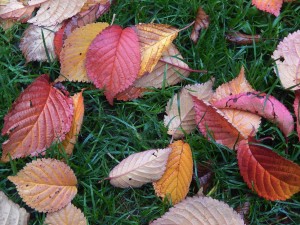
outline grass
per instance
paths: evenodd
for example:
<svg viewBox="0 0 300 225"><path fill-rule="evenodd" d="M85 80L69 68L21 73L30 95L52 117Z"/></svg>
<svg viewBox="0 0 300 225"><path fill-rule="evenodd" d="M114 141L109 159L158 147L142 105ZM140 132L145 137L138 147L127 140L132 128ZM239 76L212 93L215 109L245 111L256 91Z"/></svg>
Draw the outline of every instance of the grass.
<svg viewBox="0 0 300 225"><path fill-rule="evenodd" d="M234 78L243 64L248 80L255 89L273 95L281 101L292 111L294 93L283 89L273 70L274 62L270 57L281 39L300 28L300 3L284 4L280 16L276 18L253 7L250 1L240 0L202 0L201 5L210 17L211 22L209 28L201 33L200 39L195 46L189 38L191 29L181 32L174 42L191 68L209 70L208 74L191 73L189 79L177 85L149 93L143 98L128 102L116 101L113 107L108 104L102 92L89 85L77 83L66 83L66 87L73 93L84 87L89 87L84 93L86 111L82 129L74 153L67 161L76 174L78 181L78 193L72 202L83 211L90 224L147 224L167 211L170 205L155 196L151 183L138 189L120 189L112 187L107 180L99 183L117 163L130 154L149 149L164 148L171 142L163 123L163 119L166 103L184 84L207 81L212 75L216 78L215 87ZM296 194L290 200L270 202L259 197L247 187L239 173L235 152L217 144L208 141L196 131L184 138L191 145L195 164L210 164L215 176L209 192L209 196L223 201L235 208L246 202L250 202L250 210L247 219L251 224L300 224L300 195ZM18 45L22 34L28 25L20 23L7 32L0 30L0 122L0 128L3 128L3 118L19 94L40 74L48 73L55 77L59 75L59 62L45 63L31 62L26 64ZM181 29L194 20L200 2L195 0L185 1L151 0L135 1L123 0L115 3L108 13L99 20L111 22L112 16L116 14L115 24L129 26L139 23L166 23ZM296 133L291 135L287 144L276 126L264 120L257 138L269 136L275 140L262 142L280 154L300 164L299 151L300 147ZM30 224L42 224L45 216L27 207L17 194L15 186L7 180L7 176L13 175L33 159L28 157L0 165L0 188L14 201L24 207L31 213ZM225 41L225 34L231 29L251 34L262 34L263 42L245 46L238 46ZM57 146L52 146L47 152L46 157L61 158ZM198 192L197 169L195 173L189 195L193 195ZM4 142L8 137L0 137L0 143ZM284 152L288 147L288 155Z"/></svg>

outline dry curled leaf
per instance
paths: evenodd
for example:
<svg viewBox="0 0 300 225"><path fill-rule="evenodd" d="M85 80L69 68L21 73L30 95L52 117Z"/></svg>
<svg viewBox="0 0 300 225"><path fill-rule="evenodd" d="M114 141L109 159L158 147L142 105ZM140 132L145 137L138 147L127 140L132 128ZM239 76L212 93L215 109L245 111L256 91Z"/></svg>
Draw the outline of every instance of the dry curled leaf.
<svg viewBox="0 0 300 225"><path fill-rule="evenodd" d="M192 153L189 144L182 141L177 141L169 145L172 150L169 156L165 171L162 177L157 181L153 183L156 195L163 198L167 197L170 202L174 205L183 200L186 196L189 190L189 187L192 179L193 169L193 164Z"/></svg>
<svg viewBox="0 0 300 225"><path fill-rule="evenodd" d="M198 8L198 9L196 18L192 32L190 37L193 42L196 43L198 41L200 33L202 29L207 29L209 25L210 22L209 17L201 7Z"/></svg>
<svg viewBox="0 0 300 225"><path fill-rule="evenodd" d="M296 90L298 91L295 91L295 95L294 106L293 104L294 108L294 112L296 117L296 128L299 140L300 140L300 114L299 116L300 110L299 111L300 103L299 105L300 99L300 90Z"/></svg>
<svg viewBox="0 0 300 225"><path fill-rule="evenodd" d="M9 154L12 159L23 157L30 155L37 155L47 149L55 141L61 141L65 138L65 134L70 130L73 114L73 104L72 99L68 96L66 91L62 92L50 84L48 75L41 75L30 85L29 85L13 104L12 108L4 118L4 125L2 131L2 135L9 135L9 139L2 144L2 156L1 160L5 162L9 161Z"/></svg>
<svg viewBox="0 0 300 225"><path fill-rule="evenodd" d="M123 188L132 187L139 187L147 183L155 181L161 178L166 168L166 165L171 149L169 148L164 149L150 150L133 154L123 160L111 171L109 175L110 183L114 186Z"/></svg>
<svg viewBox="0 0 300 225"><path fill-rule="evenodd" d="M0 224L3 225L27 225L29 220L30 214L26 212L27 211L23 208L20 208L20 206L16 204L7 198L7 197L1 190L0 193Z"/></svg>
<svg viewBox="0 0 300 225"><path fill-rule="evenodd" d="M48 213L45 220L45 224L50 225L86 225L87 223L86 219L80 209L76 208L75 206L70 203L64 208L56 212L52 213Z"/></svg>
<svg viewBox="0 0 300 225"><path fill-rule="evenodd" d="M244 225L243 221L237 213L228 205L223 202L213 199L209 197L201 197L197 196L193 198L189 197L173 207L166 213L160 218L149 224L152 225L207 225L218 225L216 224L225 225Z"/></svg>
<svg viewBox="0 0 300 225"><path fill-rule="evenodd" d="M244 34L240 32L234 31L232 31L226 34L226 40L233 43L240 45L254 44L253 43L253 42L257 43L261 41L261 35L250 35Z"/></svg>
<svg viewBox="0 0 300 225"><path fill-rule="evenodd" d="M47 159L38 159L27 164L23 169L18 172L16 176L9 176L8 179L16 185L19 194L25 203L32 208L40 212L54 212L59 210L69 204L75 196L77 192L77 181L76 177L74 173L68 165L63 162L53 159Z"/></svg>

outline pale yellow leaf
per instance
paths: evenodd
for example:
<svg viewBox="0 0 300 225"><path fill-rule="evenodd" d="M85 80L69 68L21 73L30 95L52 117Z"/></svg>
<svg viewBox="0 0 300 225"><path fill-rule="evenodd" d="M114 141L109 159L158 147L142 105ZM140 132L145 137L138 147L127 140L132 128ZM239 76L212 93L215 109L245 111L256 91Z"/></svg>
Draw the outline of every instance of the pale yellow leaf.
<svg viewBox="0 0 300 225"><path fill-rule="evenodd" d="M76 208L75 206L70 203L64 208L56 212L52 213L48 213L45 220L45 225L85 225L87 224L86 219L80 209Z"/></svg>
<svg viewBox="0 0 300 225"><path fill-rule="evenodd" d="M114 186L123 188L130 187L139 187L147 183L155 181L161 178L165 170L168 157L171 151L170 147L165 149L161 149L149 150L142 152L136 153L131 155L122 161L111 171L109 175L110 183Z"/></svg>
<svg viewBox="0 0 300 225"><path fill-rule="evenodd" d="M77 181L76 177L74 173L68 165L63 162L53 159L39 159L27 164L22 170L18 172L16 176L9 176L8 179L16 185L19 194L25 203L32 208L40 212L54 212L59 210L69 204L76 194L77 192Z"/></svg>
<svg viewBox="0 0 300 225"><path fill-rule="evenodd" d="M91 82L87 76L85 65L86 58L86 54L89 46L96 36L105 28L110 25L107 23L94 23L92 24L88 24L82 27L75 29L68 37L65 41L64 46L60 54L61 68L61 74L56 81L63 81L67 80L72 81L87 82Z"/></svg>
<svg viewBox="0 0 300 225"><path fill-rule="evenodd" d="M214 81L208 81L208 82L201 84L188 85L183 88L180 93L175 95L172 99L170 99L166 107L166 114L167 114L164 118L164 124L168 129L168 134L173 136L173 138L178 139L184 137L184 133L188 134L192 132L196 128L195 115L194 107L193 102L191 95L196 96L197 98L209 101L213 93L212 86Z"/></svg>
<svg viewBox="0 0 300 225"><path fill-rule="evenodd" d="M180 140L173 143L169 146L172 150L169 156L165 172L161 178L157 181L153 183L156 195L157 195L163 198L167 197L174 205L183 200L186 196L189 190L189 187L192 179L193 169L193 164L192 153L189 144L184 142Z"/></svg>
<svg viewBox="0 0 300 225"><path fill-rule="evenodd" d="M7 198L7 197L1 190L0 193L0 225L27 225L27 224L29 220L29 215L24 208L20 208L20 206L16 204Z"/></svg>
<svg viewBox="0 0 300 225"><path fill-rule="evenodd" d="M180 203L173 207L166 213L160 218L149 224L151 225L243 225L245 224L241 217L228 205L226 203L207 197L196 196L192 198L189 197Z"/></svg>
<svg viewBox="0 0 300 225"><path fill-rule="evenodd" d="M54 49L54 42L53 44L55 33L61 26L61 25L54 26L50 27L41 27L33 25L30 25L25 31L22 36L20 44L20 48L22 52L25 57L27 62L32 61L46 61L48 60L46 51L48 52L50 59L51 60L55 59L56 55ZM45 44L44 46L44 42L45 40ZM46 50L45 48L46 45Z"/></svg>
<svg viewBox="0 0 300 225"><path fill-rule="evenodd" d="M24 6L21 2L15 1L11 1L6 5L1 5L0 3L0 17L4 19L12 19L25 22L29 18L30 18L35 8L35 6Z"/></svg>

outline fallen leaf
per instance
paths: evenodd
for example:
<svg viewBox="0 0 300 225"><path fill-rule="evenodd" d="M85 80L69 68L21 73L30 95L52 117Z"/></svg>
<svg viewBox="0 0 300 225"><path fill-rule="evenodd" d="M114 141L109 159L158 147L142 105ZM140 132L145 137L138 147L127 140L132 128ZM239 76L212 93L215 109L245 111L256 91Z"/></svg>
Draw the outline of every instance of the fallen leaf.
<svg viewBox="0 0 300 225"><path fill-rule="evenodd" d="M40 8L37 12L36 16L27 21L28 22L38 26L52 26L56 25L60 23L66 19L70 18L79 12L87 0L48 0L48 1L41 3L41 7Z"/></svg>
<svg viewBox="0 0 300 225"><path fill-rule="evenodd" d="M228 205L223 202L207 197L197 196L193 198L189 197L180 203L176 205L172 208L160 218L149 224L152 225L181 225L185 224L194 225L210 225L214 224L227 225L244 225L243 221L237 213Z"/></svg>
<svg viewBox="0 0 300 225"><path fill-rule="evenodd" d="M26 22L31 16L36 6L24 6L22 2L14 1L10 1L8 4L3 7L0 7L0 18L5 19L11 19L23 22Z"/></svg>
<svg viewBox="0 0 300 225"><path fill-rule="evenodd" d="M109 175L110 183L114 186L122 188L133 187L139 187L147 183L155 181L161 178L166 168L166 164L171 151L170 147L165 149L150 150L133 154L123 160L111 171Z"/></svg>
<svg viewBox="0 0 300 225"><path fill-rule="evenodd" d="M296 127L299 140L300 140L300 118L299 111L300 113L299 108L300 94L300 90L296 90L298 91L295 91L295 95L294 106L293 104L294 108L294 112L296 117Z"/></svg>
<svg viewBox="0 0 300 225"><path fill-rule="evenodd" d="M193 29L190 37L193 42L196 43L198 41L200 33L202 29L207 29L209 25L210 22L209 17L204 10L200 7L199 6L197 13Z"/></svg>
<svg viewBox="0 0 300 225"><path fill-rule="evenodd" d="M86 225L87 223L86 219L80 209L76 208L75 206L70 203L64 208L56 212L52 213L48 213L45 219L45 224L50 225Z"/></svg>
<svg viewBox="0 0 300 225"><path fill-rule="evenodd" d="M272 58L275 60L277 68L273 68L275 72L279 78L284 88L294 90L300 89L299 83L300 85L300 50L299 52L300 44L300 30L290 34L286 37L278 44L277 48L273 53Z"/></svg>
<svg viewBox="0 0 300 225"><path fill-rule="evenodd" d="M66 134L65 139L61 144L63 149L66 153L66 154L71 155L73 152L74 147L77 141L77 139L79 132L80 132L83 120L84 112L84 104L83 91L82 91L72 96L72 97L74 108L74 113L71 127L70 131Z"/></svg>
<svg viewBox="0 0 300 225"><path fill-rule="evenodd" d="M203 193L207 193L208 187L211 186L214 176L214 172L212 170L209 165L197 164L197 174L198 178L199 186L200 190L202 187Z"/></svg>
<svg viewBox="0 0 300 225"><path fill-rule="evenodd" d="M250 189L254 189L258 195L265 198L269 200L285 200L289 198L294 194L300 191L300 166L280 156L271 150L264 147L253 144L249 145L249 141L247 140L242 140L238 148L238 151L237 155L240 172L244 180L247 184ZM251 138L250 142L254 142Z"/></svg>
<svg viewBox="0 0 300 225"><path fill-rule="evenodd" d="M277 124L280 129L286 137L294 130L294 122L293 118L291 114L285 106L274 97L264 93L254 92L247 92L227 97L213 103L214 106L218 108L230 108L235 109L242 110L256 114L265 118Z"/></svg>
<svg viewBox="0 0 300 225"><path fill-rule="evenodd" d="M76 194L78 189L76 188L77 182L76 176L69 166L63 162L53 159L43 159L35 160L25 166L22 170L18 172L16 176L9 176L8 179L16 185L19 194L25 203L32 208L40 212L54 212L59 210L69 204Z"/></svg>
<svg viewBox="0 0 300 225"><path fill-rule="evenodd" d="M32 25L30 25L25 31L22 36L20 44L20 48L22 52L25 57L27 62L32 61L48 61L48 56L50 57L50 61L56 58L56 56L54 48L54 38L55 32L59 29L61 25L54 26L50 27L40 27Z"/></svg>
<svg viewBox="0 0 300 225"><path fill-rule="evenodd" d="M244 34L240 32L234 31L230 31L230 32L226 34L226 40L233 43L240 45L254 44L253 43L253 42L257 43L261 41L262 41L261 35L250 35Z"/></svg>
<svg viewBox="0 0 300 225"><path fill-rule="evenodd" d="M196 115L195 119L199 129L202 134L209 139L213 138L217 143L224 145L231 149L233 149L241 140L245 138L243 134L232 124L231 124L226 116L219 110L210 104L193 96L194 107Z"/></svg>
<svg viewBox="0 0 300 225"><path fill-rule="evenodd" d="M153 183L156 195L163 198L167 197L170 202L174 205L183 200L186 196L189 190L189 187L192 180L193 168L193 164L192 153L189 144L184 142L180 140L181 141L176 141L169 146L172 150L169 156L165 171L162 177L157 181Z"/></svg>
<svg viewBox="0 0 300 225"><path fill-rule="evenodd" d="M94 23L92 24L88 24L85 26L75 29L66 40L63 48L60 54L61 68L60 75L55 82L68 80L69 81L90 82L87 76L85 65L87 52L90 45L97 35L104 29L110 25L107 23Z"/></svg>
<svg viewBox="0 0 300 225"><path fill-rule="evenodd" d="M146 90L147 92L147 89L145 88L140 88L133 86L131 86L129 87L123 91L117 94L116 97L117 100L128 101L141 97Z"/></svg>
<svg viewBox="0 0 300 225"><path fill-rule="evenodd" d="M213 93L212 87L214 82L211 80L207 82L202 84L187 85L183 88L180 93L176 95L168 101L166 108L166 114L167 114L164 118L164 124L168 129L168 134L173 136L173 138L178 139L183 137L187 134L191 133L197 127L195 119L195 113L193 101L191 95L196 96L197 98L209 101Z"/></svg>
<svg viewBox="0 0 300 225"><path fill-rule="evenodd" d="M65 22L63 22L61 27L59 28L57 32L55 32L54 37L53 43L54 45L54 49L56 56L58 59L59 61L60 59L60 53L63 47L64 41L63 37L65 29L67 23Z"/></svg>
<svg viewBox="0 0 300 225"><path fill-rule="evenodd" d="M98 88L104 88L105 92L104 93L110 104L113 104L113 98L119 93L126 89L133 83L137 76L140 66L141 59L138 38L135 32L132 28L127 28L123 29L117 25L112 25L103 30L92 42L87 53L86 66L88 77L94 84Z"/></svg>
<svg viewBox="0 0 300 225"><path fill-rule="evenodd" d="M258 9L272 14L276 16L276 17L279 16L281 7L283 3L283 0L252 0L252 4L256 6Z"/></svg>
<svg viewBox="0 0 300 225"><path fill-rule="evenodd" d="M0 18L0 27L2 27L4 31L8 30L9 29L15 25L16 21L14 20L6 19L8 20L4 19L6 20Z"/></svg>
<svg viewBox="0 0 300 225"><path fill-rule="evenodd" d="M0 219L1 225L27 225L29 220L30 214L26 212L26 210L13 202L7 198L7 197L1 190L0 192Z"/></svg>
<svg viewBox="0 0 300 225"><path fill-rule="evenodd" d="M249 225L250 223L247 218L248 214L249 216L250 210L250 202L247 201L238 206L235 210L241 217L244 221L246 225Z"/></svg>
<svg viewBox="0 0 300 225"><path fill-rule="evenodd" d="M152 72L163 53L167 50L169 46L172 42L177 36L179 30L169 25L165 24L141 24L134 26L137 33L140 45L141 51L141 66L138 75L140 77L148 73Z"/></svg>
<svg viewBox="0 0 300 225"><path fill-rule="evenodd" d="M70 130L73 114L73 104L72 99L67 96L67 92L63 93L61 91L49 84L49 76L44 74L39 77L30 85L29 85L13 104L11 109L4 118L4 125L2 131L2 135L9 135L9 139L2 144L2 161L6 162L9 161L9 154L12 159L23 157L30 155L37 155L44 152L54 141L61 141L65 138L65 134Z"/></svg>

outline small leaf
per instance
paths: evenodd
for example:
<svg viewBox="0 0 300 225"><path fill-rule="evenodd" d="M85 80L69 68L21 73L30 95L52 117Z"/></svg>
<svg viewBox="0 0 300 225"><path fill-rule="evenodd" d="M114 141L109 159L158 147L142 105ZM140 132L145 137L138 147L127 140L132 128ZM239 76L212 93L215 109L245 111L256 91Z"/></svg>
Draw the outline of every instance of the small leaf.
<svg viewBox="0 0 300 225"><path fill-rule="evenodd" d="M242 140L238 148L238 162L241 174L244 180L247 184L250 189L254 189L258 195L265 198L269 200L285 200L289 198L294 194L300 191L300 166L280 156L271 150L261 146L258 146L254 144L250 145L248 140Z"/></svg>
<svg viewBox="0 0 300 225"><path fill-rule="evenodd" d="M4 7L0 5L0 18L5 19L11 19L23 22L26 22L31 16L35 8L35 6L24 6L23 3L16 1L11 1L6 5Z"/></svg>
<svg viewBox="0 0 300 225"><path fill-rule="evenodd" d="M235 109L242 110L256 114L265 118L277 124L283 133L287 136L294 130L294 122L293 118L291 114L285 106L274 97L264 93L254 92L248 92L246 93L242 93L237 95L233 95L222 99L218 101L213 103L214 106L218 108L230 108Z"/></svg>
<svg viewBox="0 0 300 225"><path fill-rule="evenodd" d="M29 220L30 214L26 212L27 211L23 208L20 208L20 206L16 204L7 198L7 197L1 190L0 193L0 219L1 225L27 225Z"/></svg>
<svg viewBox="0 0 300 225"><path fill-rule="evenodd" d="M232 31L226 34L226 40L233 43L240 45L254 44L253 43L253 42L257 43L261 41L262 41L261 35L250 35L244 34L240 32L234 31Z"/></svg>
<svg viewBox="0 0 300 225"><path fill-rule="evenodd" d="M149 224L152 225L181 225L185 224L194 225L209 225L216 224L225 225L244 225L243 221L237 213L228 205L223 202L213 199L209 197L199 197L198 196L191 198L189 197L180 203L173 207L166 213L160 218Z"/></svg>
<svg viewBox="0 0 300 225"><path fill-rule="evenodd" d="M299 111L300 103L299 105L300 97L300 90L296 90L298 91L295 91L295 95L294 106L293 104L294 108L294 112L296 117L296 127L299 140L300 140L300 114L299 116L300 110Z"/></svg>
<svg viewBox="0 0 300 225"><path fill-rule="evenodd" d="M63 48L60 55L61 67L60 75L56 81L66 81L64 80L73 81L86 82L90 82L87 76L86 71L85 65L86 59L86 55L89 47L91 43L98 34L104 29L110 25L106 23L95 23L93 24L89 24L85 26L75 29L66 40Z"/></svg>
<svg viewBox="0 0 300 225"><path fill-rule="evenodd" d="M76 188L77 182L76 176L69 166L63 162L53 159L38 159L26 165L22 170L18 172L16 176L9 176L8 179L16 185L19 194L25 203L32 208L40 212L54 212L59 210L69 204L76 194L78 189Z"/></svg>
<svg viewBox="0 0 300 225"><path fill-rule="evenodd" d="M85 225L87 224L86 219L80 209L76 208L75 206L70 203L64 208L56 212L52 213L48 213L45 220L45 224L50 225Z"/></svg>
<svg viewBox="0 0 300 225"><path fill-rule="evenodd" d="M141 62L141 67L139 71L138 76L139 78L145 74L152 72L162 55L162 53L166 51L171 43L176 38L179 30L169 25L163 24L140 24L135 26L139 41L141 49L141 53L142 57Z"/></svg>
<svg viewBox="0 0 300 225"><path fill-rule="evenodd" d="M111 171L109 175L110 183L114 186L122 188L133 187L139 187L147 183L155 181L161 178L165 170L168 157L171 151L170 147L165 149L150 150L133 154L123 160Z"/></svg>
<svg viewBox="0 0 300 225"><path fill-rule="evenodd" d="M140 62L141 58L140 54L138 38L135 32L132 28L127 28L123 29L117 25L109 26L99 34L92 42L87 53L86 66L88 76L97 88L104 88L106 97L110 104L113 104L113 98L132 84L136 78L140 67Z"/></svg>
<svg viewBox="0 0 300 225"><path fill-rule="evenodd" d="M279 16L281 7L283 3L283 0L252 0L252 4L256 6L258 9L272 14L276 16Z"/></svg>
<svg viewBox="0 0 300 225"><path fill-rule="evenodd" d="M207 29L209 25L210 22L209 17L201 7L198 8L198 9L196 18L194 26L190 37L193 42L196 43L198 41L200 33L202 29Z"/></svg>
<svg viewBox="0 0 300 225"><path fill-rule="evenodd" d="M169 156L165 171L162 177L157 181L153 183L156 195L163 198L167 197L172 203L174 205L183 200L186 196L189 190L189 187L192 179L193 169L193 164L192 153L189 144L185 143L182 141L176 141L169 146L172 150Z"/></svg>
<svg viewBox="0 0 300 225"><path fill-rule="evenodd" d="M116 97L117 100L128 101L141 97L146 90L147 92L147 89L145 88L141 88L135 87L132 85L123 91L117 94Z"/></svg>
<svg viewBox="0 0 300 225"><path fill-rule="evenodd" d="M61 91L49 84L49 76L44 74L39 77L30 85L24 91L13 104L12 108L4 118L4 125L2 131L2 135L9 134L9 139L2 144L2 161L6 162L9 161L9 153L12 159L23 157L30 155L37 155L44 152L54 141L61 141L65 138L65 134L70 130L73 114L73 104L72 99L67 96L68 92L62 93Z"/></svg>

